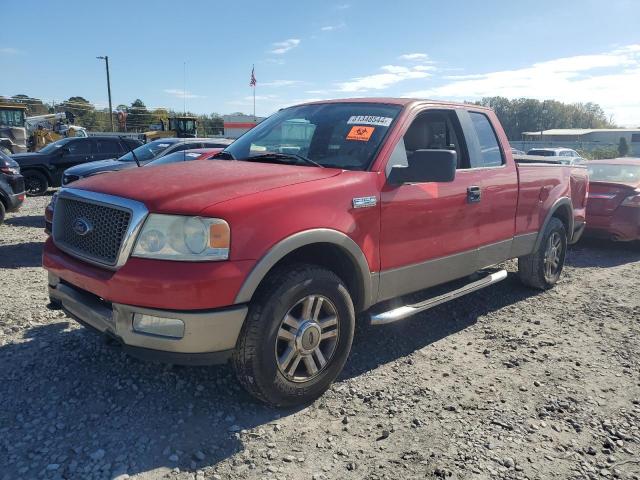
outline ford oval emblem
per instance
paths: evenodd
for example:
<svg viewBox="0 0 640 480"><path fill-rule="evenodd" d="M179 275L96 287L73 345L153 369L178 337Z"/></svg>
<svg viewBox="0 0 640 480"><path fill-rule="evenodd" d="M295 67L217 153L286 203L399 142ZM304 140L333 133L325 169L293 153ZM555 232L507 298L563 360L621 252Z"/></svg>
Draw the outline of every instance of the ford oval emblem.
<svg viewBox="0 0 640 480"><path fill-rule="evenodd" d="M80 217L81 218L76 218L72 225L72 228L75 233L80 236L84 236L88 234L93 228L91 224L87 219Z"/></svg>

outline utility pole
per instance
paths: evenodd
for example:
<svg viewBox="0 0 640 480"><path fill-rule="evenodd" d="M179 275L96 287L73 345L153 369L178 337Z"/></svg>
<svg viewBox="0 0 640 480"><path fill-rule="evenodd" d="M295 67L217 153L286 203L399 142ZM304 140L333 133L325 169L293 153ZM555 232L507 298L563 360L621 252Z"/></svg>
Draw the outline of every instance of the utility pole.
<svg viewBox="0 0 640 480"><path fill-rule="evenodd" d="M106 69L107 83L108 93L109 111L109 115L111 130L113 133L114 129L113 115L111 95L110 81L109 66L109 56L98 56L97 59L101 59L105 60Z"/></svg>

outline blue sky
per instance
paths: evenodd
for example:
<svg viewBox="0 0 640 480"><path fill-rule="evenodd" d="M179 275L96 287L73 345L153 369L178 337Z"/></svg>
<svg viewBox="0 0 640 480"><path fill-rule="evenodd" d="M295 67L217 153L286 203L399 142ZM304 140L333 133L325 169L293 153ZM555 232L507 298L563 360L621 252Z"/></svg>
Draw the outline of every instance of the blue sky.
<svg viewBox="0 0 640 480"><path fill-rule="evenodd" d="M281 107L309 99L362 96L412 96L466 100L492 95L600 103L619 124L640 126L640 4L637 0L485 1L375 0L304 1L94 1L32 2L26 8L24 1L3 0L3 27L0 31L0 95L26 94L48 101L60 101L77 94L100 106L106 105L104 64L94 56L109 54L114 105L140 98L150 107L183 108L200 113L252 112L250 79L251 65L255 64L257 81L257 114L266 116ZM182 75L186 61L186 85Z"/></svg>

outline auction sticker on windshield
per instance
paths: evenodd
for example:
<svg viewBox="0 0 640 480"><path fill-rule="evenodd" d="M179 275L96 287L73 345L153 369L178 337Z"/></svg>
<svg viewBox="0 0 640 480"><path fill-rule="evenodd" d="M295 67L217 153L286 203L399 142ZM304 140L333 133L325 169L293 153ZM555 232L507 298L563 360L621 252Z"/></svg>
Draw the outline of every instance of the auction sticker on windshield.
<svg viewBox="0 0 640 480"><path fill-rule="evenodd" d="M356 116L352 116L348 119L347 124L356 124L373 125L386 127L390 126L393 119L391 117L375 116L361 115Z"/></svg>
<svg viewBox="0 0 640 480"><path fill-rule="evenodd" d="M368 141L373 133L375 129L374 127L360 126L354 126L348 133L346 138L347 140Z"/></svg>

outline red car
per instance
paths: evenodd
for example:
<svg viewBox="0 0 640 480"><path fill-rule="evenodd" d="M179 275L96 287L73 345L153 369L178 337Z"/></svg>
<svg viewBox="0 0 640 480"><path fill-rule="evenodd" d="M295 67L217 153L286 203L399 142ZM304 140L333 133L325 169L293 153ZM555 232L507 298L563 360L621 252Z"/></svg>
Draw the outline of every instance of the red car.
<svg viewBox="0 0 640 480"><path fill-rule="evenodd" d="M586 231L589 235L619 241L627 241L640 240L640 158L620 158L616 159L589 161L588 168L590 177L587 210L587 224Z"/></svg>
<svg viewBox="0 0 640 480"><path fill-rule="evenodd" d="M587 168L543 163L516 164L506 136L494 112L481 106L411 99L365 98L308 103L282 109L239 138L211 161L198 161L155 168L134 168L117 174L88 177L61 191L54 208L52 234L44 246L43 263L48 272L50 301L72 317L117 341L131 354L175 363L210 364L231 360L239 381L253 396L277 406L308 402L322 394L341 371L349 355L356 319L370 318L374 326L398 321L444 302L503 280L508 273L494 265L518 257L520 279L528 286L548 290L560 279L568 243L577 242L584 228L587 186ZM408 301L404 295L437 286L440 290L423 292L422 302Z"/></svg>

